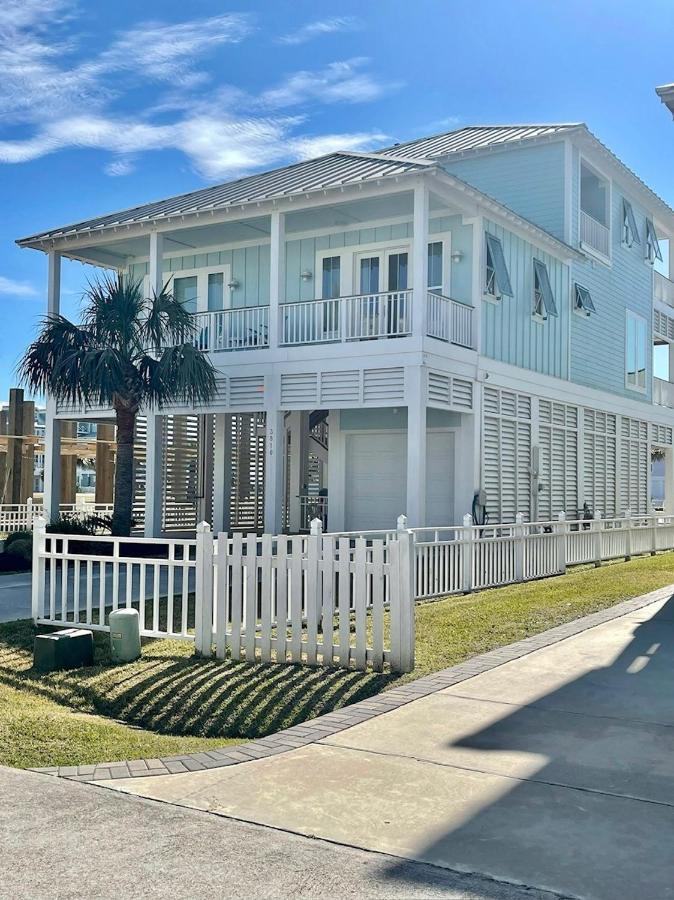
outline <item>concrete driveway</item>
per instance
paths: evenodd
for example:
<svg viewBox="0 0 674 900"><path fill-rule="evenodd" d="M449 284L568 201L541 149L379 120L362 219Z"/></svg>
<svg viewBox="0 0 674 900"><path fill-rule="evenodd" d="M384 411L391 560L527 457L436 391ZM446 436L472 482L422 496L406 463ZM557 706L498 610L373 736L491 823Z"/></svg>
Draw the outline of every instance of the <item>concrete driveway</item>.
<svg viewBox="0 0 674 900"><path fill-rule="evenodd" d="M392 855L400 859L387 865L387 878L403 871L407 859L590 900L625 898L674 898L674 600L668 598L617 618L305 746L278 755L210 771L111 780L106 783L117 790Z"/></svg>

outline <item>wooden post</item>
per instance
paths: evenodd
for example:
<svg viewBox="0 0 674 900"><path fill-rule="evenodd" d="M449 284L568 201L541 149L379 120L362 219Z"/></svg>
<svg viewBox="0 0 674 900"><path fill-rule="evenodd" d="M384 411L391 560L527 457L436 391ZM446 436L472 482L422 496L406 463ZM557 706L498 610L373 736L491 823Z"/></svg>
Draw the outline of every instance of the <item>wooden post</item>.
<svg viewBox="0 0 674 900"><path fill-rule="evenodd" d="M115 438L115 426L111 424L98 424L96 438L95 472L96 476L95 493L95 503L100 504L109 504L113 503L114 483L114 464L113 445Z"/></svg>
<svg viewBox="0 0 674 900"><path fill-rule="evenodd" d="M77 423L73 421L63 421L62 426L62 438L60 464L61 479L60 503L65 504L75 504L77 491L77 455L76 451Z"/></svg>
<svg viewBox="0 0 674 900"><path fill-rule="evenodd" d="M32 576L32 618L34 623L44 616L44 574L45 570L43 554L45 547L45 540L47 520L40 515L33 522ZM50 565L54 565L53 559Z"/></svg>
<svg viewBox="0 0 674 900"><path fill-rule="evenodd" d="M210 657L213 632L213 602L214 570L213 562L214 548L210 525L204 521L197 525L196 536L196 566L195 589L195 651L199 656Z"/></svg>

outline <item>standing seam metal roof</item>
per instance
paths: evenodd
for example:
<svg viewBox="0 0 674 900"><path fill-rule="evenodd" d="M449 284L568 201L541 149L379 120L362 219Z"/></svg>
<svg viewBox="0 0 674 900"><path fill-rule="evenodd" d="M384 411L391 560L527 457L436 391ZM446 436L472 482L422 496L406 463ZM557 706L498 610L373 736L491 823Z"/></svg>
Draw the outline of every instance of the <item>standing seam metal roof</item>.
<svg viewBox="0 0 674 900"><path fill-rule="evenodd" d="M550 136L579 127L579 123L571 124L530 125L514 126L471 126L452 131L393 145L379 151L384 154L394 154L411 159L419 158L432 159L443 155Z"/></svg>

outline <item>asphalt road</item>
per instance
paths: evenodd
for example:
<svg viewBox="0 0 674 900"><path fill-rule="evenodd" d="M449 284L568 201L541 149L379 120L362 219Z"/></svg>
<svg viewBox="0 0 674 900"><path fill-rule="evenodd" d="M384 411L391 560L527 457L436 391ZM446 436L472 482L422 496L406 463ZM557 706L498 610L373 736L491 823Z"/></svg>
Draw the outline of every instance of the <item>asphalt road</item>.
<svg viewBox="0 0 674 900"><path fill-rule="evenodd" d="M197 896L221 898L453 898L457 900L549 900L553 895L397 859L174 806L123 795L104 788L0 767L0 895L15 900L124 900L130 898L164 898L192 900Z"/></svg>

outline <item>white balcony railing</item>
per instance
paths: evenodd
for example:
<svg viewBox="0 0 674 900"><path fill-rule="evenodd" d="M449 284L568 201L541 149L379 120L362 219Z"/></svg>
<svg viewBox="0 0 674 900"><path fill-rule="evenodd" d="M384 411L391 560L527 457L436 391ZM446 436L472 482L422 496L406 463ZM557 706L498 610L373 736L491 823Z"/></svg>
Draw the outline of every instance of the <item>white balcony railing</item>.
<svg viewBox="0 0 674 900"><path fill-rule="evenodd" d="M282 304L280 312L281 319L280 340L283 345L311 344L371 339L383 339L410 335L412 330L412 290L405 290L353 296L341 298Z"/></svg>
<svg viewBox="0 0 674 900"><path fill-rule="evenodd" d="M469 306L434 292L428 292L427 297L427 331L429 336L453 344L472 349L474 345L473 340L473 308Z"/></svg>
<svg viewBox="0 0 674 900"><path fill-rule="evenodd" d="M308 531L313 520L317 518L321 520L323 529L327 531L328 503L328 497L321 495L300 495L300 529L304 531Z"/></svg>
<svg viewBox="0 0 674 900"><path fill-rule="evenodd" d="M654 377L653 380L653 403L657 405L669 408L674 410L674 383Z"/></svg>
<svg viewBox="0 0 674 900"><path fill-rule="evenodd" d="M219 351L261 348L268 346L269 306L259 306L194 314L196 333L195 344L201 351Z"/></svg>
<svg viewBox="0 0 674 900"><path fill-rule="evenodd" d="M659 301L671 307L674 307L674 282L665 276L658 272L654 272L654 299Z"/></svg>
<svg viewBox="0 0 674 900"><path fill-rule="evenodd" d="M587 213L582 210L580 212L580 243L594 250L604 256L609 258L610 252L610 231L606 226L599 222Z"/></svg>

